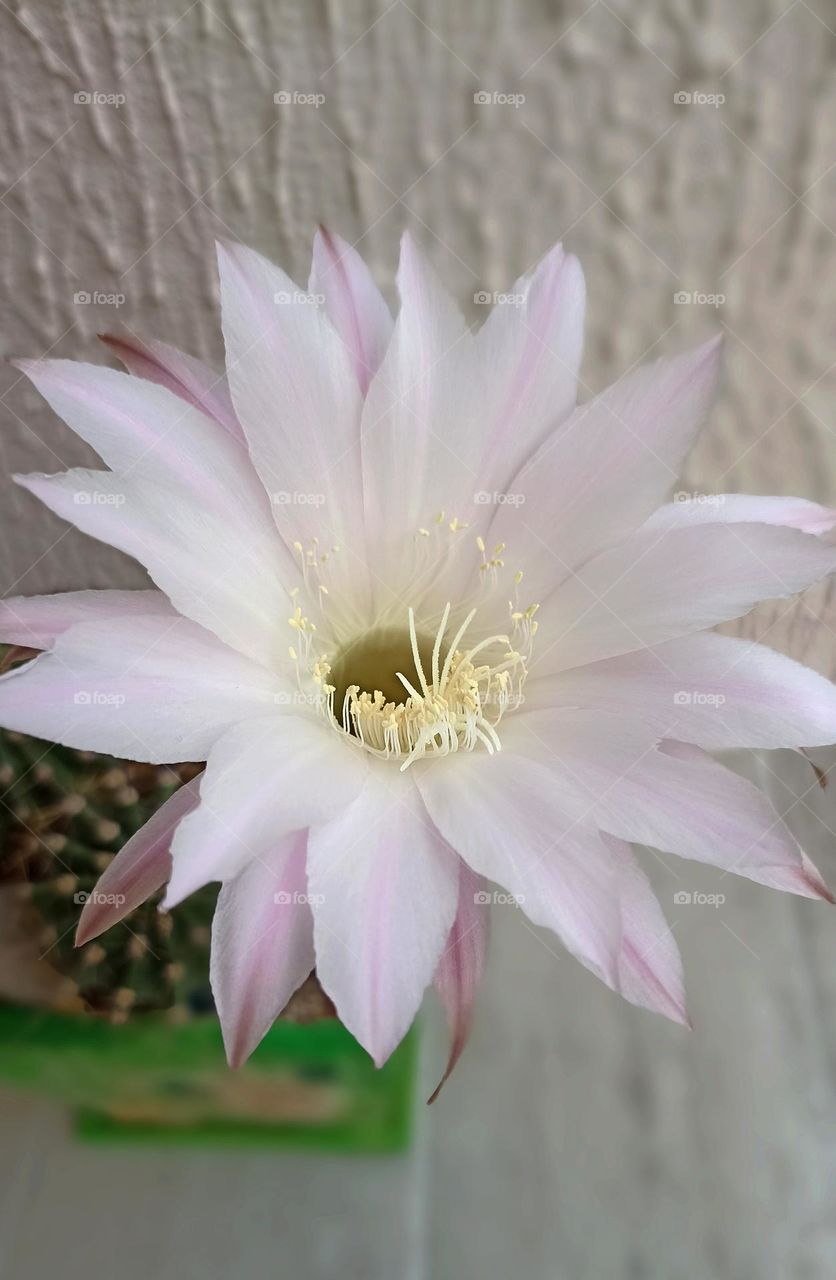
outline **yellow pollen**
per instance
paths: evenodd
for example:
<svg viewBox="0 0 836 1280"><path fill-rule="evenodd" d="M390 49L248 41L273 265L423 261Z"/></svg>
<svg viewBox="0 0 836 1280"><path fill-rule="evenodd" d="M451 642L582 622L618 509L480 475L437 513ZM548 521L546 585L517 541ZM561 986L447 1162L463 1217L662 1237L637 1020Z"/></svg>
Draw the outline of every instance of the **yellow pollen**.
<svg viewBox="0 0 836 1280"><path fill-rule="evenodd" d="M476 633L477 608L453 610L450 603L427 625L420 626L412 609L407 609L407 623L394 621L393 604L382 609L379 623L357 631L361 610L337 594L333 603L325 604L335 594L328 557L341 550L338 544L326 551L315 536L293 543L302 584L289 591L291 614L287 621L295 642L287 647L301 694L315 705L335 730L349 738L354 746L407 769L417 760L478 748L494 754L501 747L498 729L505 712L519 703L528 673L539 604L524 602L506 580L505 542L487 549L484 535L473 537L480 556L479 595L465 596L494 614L501 599L488 606L477 602L499 589L515 598L508 601L505 631L486 635L487 628ZM453 536L469 526L443 509L413 535L417 598L432 600L426 590L453 552L450 541L430 531L447 529ZM523 581L523 570L513 572L515 588Z"/></svg>
<svg viewBox="0 0 836 1280"><path fill-rule="evenodd" d="M451 608L447 604L433 640L418 634L413 609L408 610L409 650L397 633L381 632L355 642L338 661L343 680L347 671L382 670L388 660L400 662L410 653L409 671L394 670L403 694L397 697L390 681L386 694L380 688L364 689L356 682L344 684L337 675L336 686L344 688L341 705L334 698L334 685L322 683L332 669L327 663L314 667L314 677L323 689L325 712L336 728L358 740L364 749L380 757L400 759L402 772L417 759L483 746L490 754L501 748L496 728L511 701L520 694L526 677L529 654L512 647L506 634L491 635L469 648L463 641L477 611L472 609L445 647Z"/></svg>

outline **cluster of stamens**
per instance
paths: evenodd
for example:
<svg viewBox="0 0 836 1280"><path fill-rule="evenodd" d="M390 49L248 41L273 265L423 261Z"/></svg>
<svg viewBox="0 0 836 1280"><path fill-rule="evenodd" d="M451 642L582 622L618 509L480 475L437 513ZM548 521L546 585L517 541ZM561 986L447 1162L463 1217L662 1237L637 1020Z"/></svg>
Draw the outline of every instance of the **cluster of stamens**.
<svg viewBox="0 0 836 1280"><path fill-rule="evenodd" d="M350 736L366 750L382 758L399 759L402 772L419 759L482 746L491 754L501 748L497 728L508 708L520 704L536 629L536 603L524 609L509 601L509 633L491 635L469 646L465 639L478 610L473 607L448 642L451 605L447 603L431 644L427 634L419 634L413 609L408 609L410 668L393 672L403 692L400 697L385 694L379 687L367 688L335 678L333 662L325 655L313 659L312 648L316 627L297 604L289 623L301 643L290 647L291 658L306 671L313 683L317 707L337 730ZM498 571L504 568L504 544L498 544L489 554L481 537L475 540L482 559L480 575L495 582ZM454 535L464 527L455 519L448 524ZM521 571L514 575L515 593L522 579ZM443 512L436 524L446 521Z"/></svg>

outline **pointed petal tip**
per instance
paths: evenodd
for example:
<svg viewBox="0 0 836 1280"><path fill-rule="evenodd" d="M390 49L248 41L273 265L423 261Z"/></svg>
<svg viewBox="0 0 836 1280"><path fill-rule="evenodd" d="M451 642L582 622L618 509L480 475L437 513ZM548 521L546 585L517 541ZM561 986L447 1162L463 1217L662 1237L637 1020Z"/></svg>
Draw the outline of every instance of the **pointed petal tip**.
<svg viewBox="0 0 836 1280"><path fill-rule="evenodd" d="M830 905L836 905L836 898L815 868L813 868L812 872L808 869L803 875L804 881L811 891L811 896L826 902Z"/></svg>
<svg viewBox="0 0 836 1280"><path fill-rule="evenodd" d="M244 1044L239 1043L226 1048L226 1058L228 1067L232 1070L237 1071L243 1067L251 1055L251 1051L246 1048Z"/></svg>
<svg viewBox="0 0 836 1280"><path fill-rule="evenodd" d="M97 930L91 922L85 922L82 914L77 927L73 944L76 949L82 947L95 938L101 930Z"/></svg>
<svg viewBox="0 0 836 1280"><path fill-rule="evenodd" d="M118 918L114 918L114 913L112 908L97 903L91 900L82 910L76 929L74 941L74 947L79 948L84 946L106 932L113 924L118 923Z"/></svg>
<svg viewBox="0 0 836 1280"><path fill-rule="evenodd" d="M431 1106L438 1098L447 1079L446 1073L439 1082L436 1087L426 1101L426 1106Z"/></svg>
<svg viewBox="0 0 836 1280"><path fill-rule="evenodd" d="M669 1015L670 1020L684 1029L689 1032L693 1032L694 1028L694 1023L686 1007L683 1005L676 1007L676 1010Z"/></svg>
<svg viewBox="0 0 836 1280"><path fill-rule="evenodd" d="M831 905L836 905L836 899L816 866L806 854L802 852L802 862L797 871L796 885L790 887L790 891L809 898L824 901Z"/></svg>
<svg viewBox="0 0 836 1280"><path fill-rule="evenodd" d="M227 237L217 237L215 240L216 256L219 268L220 269L227 265L237 264L238 259L238 254L242 247L239 243Z"/></svg>
<svg viewBox="0 0 836 1280"><path fill-rule="evenodd" d="M353 248L346 240L323 223L319 223L315 236L315 240L330 257L340 260Z"/></svg>
<svg viewBox="0 0 836 1280"><path fill-rule="evenodd" d="M30 492L34 492L38 482L48 478L46 473L32 472L34 473L12 473L11 476L13 483Z"/></svg>
<svg viewBox="0 0 836 1280"><path fill-rule="evenodd" d="M721 332L714 335L695 349L695 354L699 355L702 361L719 360L721 354L725 343L725 337Z"/></svg>

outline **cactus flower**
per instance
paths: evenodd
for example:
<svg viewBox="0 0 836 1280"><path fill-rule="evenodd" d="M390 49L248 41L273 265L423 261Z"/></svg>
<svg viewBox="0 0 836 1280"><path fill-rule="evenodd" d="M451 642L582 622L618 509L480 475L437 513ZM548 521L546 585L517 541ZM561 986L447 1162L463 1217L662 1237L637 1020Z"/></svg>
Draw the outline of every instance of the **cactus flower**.
<svg viewBox="0 0 836 1280"><path fill-rule="evenodd" d="M92 939L166 882L167 909L210 881L221 882L212 938L211 979L230 1063L242 1063L313 968L345 1024L380 1065L399 1044L433 981L451 1020L451 1067L467 1039L496 886L603 982L631 1002L687 1022L679 953L632 844L648 845L811 898L830 897L819 875L759 790L712 758L712 750L816 746L836 740L836 692L828 681L784 656L712 630L764 599L793 596L836 568L836 552L820 535L836 525L836 512L799 499L726 495L669 501L677 475L712 404L718 373L718 342L631 370L602 393L577 404L585 290L579 262L557 246L472 330L412 239L402 243L395 319L357 252L320 231L307 291L249 248L221 245L219 258L226 371L223 377L161 342L106 338L129 372L53 359L19 362L46 401L101 458L105 468L20 476L18 482L76 528L138 559L155 587L7 599L0 610L0 639L44 651L0 680L0 725L71 746L147 762L207 761L201 777L181 788L113 860L81 914L78 942Z"/></svg>

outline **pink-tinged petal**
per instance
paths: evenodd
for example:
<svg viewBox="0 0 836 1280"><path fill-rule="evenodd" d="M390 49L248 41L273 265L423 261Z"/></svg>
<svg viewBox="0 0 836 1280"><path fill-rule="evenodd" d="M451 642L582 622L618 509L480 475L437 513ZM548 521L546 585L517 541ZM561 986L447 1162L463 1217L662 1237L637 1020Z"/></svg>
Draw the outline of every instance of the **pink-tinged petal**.
<svg viewBox="0 0 836 1280"><path fill-rule="evenodd" d="M374 549L375 593L379 610L396 601L406 565L414 568L416 534L444 510L451 517L464 515L463 504L471 502L475 486L474 459L481 419L481 387L472 375L472 339L460 311L411 235L403 235L397 281L402 304L384 359L368 390L362 417L362 467L367 544Z"/></svg>
<svg viewBox="0 0 836 1280"><path fill-rule="evenodd" d="M592 821L611 835L718 867L772 887L810 897L830 897L828 889L761 791L693 746L667 741L658 744L652 731L637 723L625 724L622 718L600 712L528 712L515 716L507 734L515 750L548 772L554 796L577 821Z"/></svg>
<svg viewBox="0 0 836 1280"><path fill-rule="evenodd" d="M801 498L739 494L708 494L687 497L661 507L645 522L644 529L651 531L659 531L699 524L724 523L761 523L796 528L809 534L820 535L836 527L836 510Z"/></svg>
<svg viewBox="0 0 836 1280"><path fill-rule="evenodd" d="M258 490L245 446L214 419L166 386L106 367L60 359L14 361L52 408L80 438L86 441L111 469L154 479L168 479L200 493L205 502L225 504L224 484Z"/></svg>
<svg viewBox="0 0 836 1280"><path fill-rule="evenodd" d="M451 768L420 770L419 781L429 812L449 841L483 874L506 887L533 922L553 930L572 954L602 981L625 998L687 1025L679 955L650 886L627 846L590 826L581 814L571 789L563 789L543 761L549 753L538 744L528 753L525 733L503 733L503 751L494 757L460 756L444 763Z"/></svg>
<svg viewBox="0 0 836 1280"><path fill-rule="evenodd" d="M77 624L56 638L53 650L0 678L0 726L73 747L151 763L203 760L218 737L244 716L275 715L277 704L290 704L294 688L216 640L210 633L181 617L149 616Z"/></svg>
<svg viewBox="0 0 836 1280"><path fill-rule="evenodd" d="M0 602L0 641L37 649L50 649L59 635L78 623L93 621L104 621L141 616L160 615L175 619L178 615L163 592L148 590L83 590L30 597L8 597Z"/></svg>
<svg viewBox="0 0 836 1280"><path fill-rule="evenodd" d="M273 517L289 547L298 541L309 547L312 539L341 546L341 554L331 560L330 573L344 575L344 583L367 583L362 520L360 453L360 414L362 399L350 354L325 312L278 268L253 251L234 244L218 244L223 328L230 388L236 412L246 434L254 464L273 503Z"/></svg>
<svg viewBox="0 0 836 1280"><path fill-rule="evenodd" d="M482 464L479 489L504 489L508 481L557 426L575 409L579 370L583 346L585 285L580 262L557 244L528 275L517 281L505 299L494 306L475 338L478 370L491 391L480 456Z"/></svg>
<svg viewBox="0 0 836 1280"><path fill-rule="evenodd" d="M487 884L484 878L474 873L463 860L459 858L459 889L456 916L435 973L434 983L446 1012L451 1038L448 1060L442 1077L428 1101L434 1102L456 1065L469 1039L477 990L483 975L487 950L489 918Z"/></svg>
<svg viewBox="0 0 836 1280"><path fill-rule="evenodd" d="M224 643L266 666L281 662L286 652L286 619L288 615L288 595L284 582L293 580L289 557L269 516L261 521L244 493L237 492L230 476L229 510L211 509L195 494L187 495L167 482L107 472L75 469L55 476L33 474L13 478L58 515L87 534L138 559L178 611L215 634Z"/></svg>
<svg viewBox="0 0 836 1280"><path fill-rule="evenodd" d="M670 737L709 749L812 747L836 743L836 686L816 672L764 646L744 640L709 633L693 635L526 683L526 710L573 707L612 712L648 725L661 737Z"/></svg>
<svg viewBox="0 0 836 1280"><path fill-rule="evenodd" d="M75 946L82 946L113 926L144 902L166 882L171 872L170 848L176 826L198 803L199 779L196 778L180 787L128 841L105 870L83 908L76 932Z"/></svg>
<svg viewBox="0 0 836 1280"><path fill-rule="evenodd" d="M306 832L289 833L221 888L213 921L210 978L229 1064L234 1068L245 1062L314 967L313 922L308 900L305 869L306 853Z"/></svg>
<svg viewBox="0 0 836 1280"><path fill-rule="evenodd" d="M166 388L115 370L61 360L17 362L55 411L100 455L113 474L77 470L58 477L31 476L18 479L56 512L93 536L108 542L140 560L177 609L257 660L266 661L279 649L279 619L287 614L283 581L295 586L299 567L276 530L268 497L254 470L245 445L216 422Z"/></svg>
<svg viewBox="0 0 836 1280"><path fill-rule="evenodd" d="M225 376L216 372L195 358L163 342L151 339L143 340L132 336L101 334L100 339L117 357L133 375L163 386L219 423L233 436L243 440L243 432L235 414Z"/></svg>
<svg viewBox="0 0 836 1280"><path fill-rule="evenodd" d="M797 529L746 523L702 525L660 532L640 531L618 546L595 557L544 601L538 614L539 632L531 671L540 676L627 653L702 630L744 614L761 599L788 597L804 589L836 569L836 550Z"/></svg>
<svg viewBox="0 0 836 1280"><path fill-rule="evenodd" d="M498 506L489 537L490 543L506 542L515 567L523 567L528 599L539 600L591 556L633 533L666 498L710 410L716 392L720 359L719 339L677 357L650 363L627 375L592 400L579 407L560 430L552 434L508 484L510 501Z"/></svg>
<svg viewBox="0 0 836 1280"><path fill-rule="evenodd" d="M504 886L534 923L556 932L567 950L607 984L617 989L621 928L615 864L596 829L569 816L553 783L552 773L542 765L507 750L503 733L503 750L493 756L463 752L436 763L418 764L412 767L430 816L446 840L477 873Z"/></svg>
<svg viewBox="0 0 836 1280"><path fill-rule="evenodd" d="M686 1027L691 1026L686 1006L682 963L678 948L648 879L636 860L629 845L606 834L603 838L617 866L622 928L621 949L618 962L618 991L631 1003L658 1013Z"/></svg>
<svg viewBox="0 0 836 1280"><path fill-rule="evenodd" d="M366 771L365 754L314 715L290 714L253 721L243 720L220 738L211 751L200 785L200 807L179 827L172 850L173 869L164 904L167 910L210 881L233 879L252 861L263 857L285 834L325 821L351 803L362 787Z"/></svg>
<svg viewBox="0 0 836 1280"><path fill-rule="evenodd" d="M324 296L326 312L340 337L350 352L361 391L364 396L372 378L380 365L392 334L393 322L389 309L369 269L358 252L339 236L320 226L315 239L309 293Z"/></svg>
<svg viewBox="0 0 836 1280"><path fill-rule="evenodd" d="M379 763L368 772L366 784L353 803L326 825L309 832L308 878L314 917L317 976L343 1022L380 1067L410 1027L436 969L457 910L458 886L455 857L431 825L409 776Z"/></svg>

